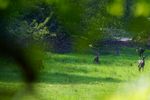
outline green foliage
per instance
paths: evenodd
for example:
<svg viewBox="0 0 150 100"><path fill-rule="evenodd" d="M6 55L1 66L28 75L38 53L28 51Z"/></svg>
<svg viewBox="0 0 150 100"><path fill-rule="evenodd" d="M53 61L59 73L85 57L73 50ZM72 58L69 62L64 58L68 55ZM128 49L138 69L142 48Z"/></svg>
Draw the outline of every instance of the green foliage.
<svg viewBox="0 0 150 100"><path fill-rule="evenodd" d="M51 6L53 9L53 14L59 25L68 33L73 37L74 46L76 49L79 48L76 44L80 43L84 45L80 46L84 48L88 48L88 44L92 42L92 43L105 37L110 33L105 33L100 29L107 28L119 28L126 29L125 26L128 25L127 29L133 28L140 23L142 22L142 20L138 20L137 22L136 18L141 16L145 18L149 16L149 11L148 9L149 5L149 1L145 0L131 1L132 3L130 8L126 8L125 4L126 5L129 5L129 2L125 0L115 0L111 1L107 0L103 1L104 0L88 0L86 1L82 0L78 1L70 0L47 0L35 2L35 0L31 0L30 2L26 2L23 0L18 0L16 3L17 6L12 7L14 3L10 1L8 1L8 2L12 8L11 11L8 5L8 12L14 12L10 14L12 14L16 16L19 15L18 11L27 11L35 5L40 3L44 3L47 5ZM37 24L30 30L34 35L33 37L36 41L37 40L41 39L44 34L48 34L48 30L46 25L45 27L41 24L44 24L44 20L43 22L34 21L29 23ZM125 10L131 11L131 16L134 21L135 24L130 23L130 21L126 22L124 22L124 18L129 20L131 18L126 18L124 17L127 11ZM138 35L142 40L143 38L144 37L149 35L146 33L150 30L146 30L148 31L146 32L141 32L147 35L143 36ZM136 34L142 33L138 31L130 31L132 32ZM23 6L23 9L19 9L21 5L25 5L27 6ZM141 23L148 26L150 25L146 24L150 22L145 22L147 23ZM46 15L45 18L50 19ZM144 30L148 29L146 28L144 27L143 31ZM40 5L36 7L40 8ZM42 26L42 29L38 28ZM28 5L30 5L28 9ZM5 4L5 1L4 3L1 4Z"/></svg>
<svg viewBox="0 0 150 100"><path fill-rule="evenodd" d="M31 22L31 26L30 30L29 30L32 35L33 39L35 40L39 40L43 39L44 36L50 33L49 32L49 31L47 27L45 26L48 21L48 20L51 18L47 17L44 22L40 23L39 23L35 20L33 20L32 24Z"/></svg>
<svg viewBox="0 0 150 100"><path fill-rule="evenodd" d="M133 36L134 40L140 43L144 43L144 44L148 43L149 39L149 34L150 36L149 31L150 33L150 27L149 29L150 25L150 20L149 22L148 18L142 17L138 17L136 18L130 19L130 22L128 24L128 29L132 34L131 35Z"/></svg>
<svg viewBox="0 0 150 100"><path fill-rule="evenodd" d="M13 23L11 23L10 27L8 29L9 31L13 36L14 37L19 40L27 40L31 39L40 41L41 40L42 40L45 35L50 34L50 33L46 25L47 23L50 19L50 17L47 17L44 21L44 22L39 23L35 20L34 20L30 23L26 22L28 21L17 20Z"/></svg>
<svg viewBox="0 0 150 100"><path fill-rule="evenodd" d="M9 0L0 0L0 9L6 9L7 8L9 4Z"/></svg>

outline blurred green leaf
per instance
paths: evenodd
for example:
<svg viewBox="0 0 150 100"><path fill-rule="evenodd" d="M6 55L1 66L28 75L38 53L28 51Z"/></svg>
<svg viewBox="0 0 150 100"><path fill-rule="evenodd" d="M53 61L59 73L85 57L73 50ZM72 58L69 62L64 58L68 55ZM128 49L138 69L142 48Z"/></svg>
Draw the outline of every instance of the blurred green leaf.
<svg viewBox="0 0 150 100"><path fill-rule="evenodd" d="M110 3L107 7L107 10L109 14L116 16L123 16L124 14L124 0L114 0L114 1Z"/></svg>
<svg viewBox="0 0 150 100"><path fill-rule="evenodd" d="M9 6L10 0L0 0L0 9L5 9Z"/></svg>
<svg viewBox="0 0 150 100"><path fill-rule="evenodd" d="M150 8L149 10L150 6L150 3L142 1L138 2L134 4L134 8L135 10L133 12L136 17L139 16L145 16L146 17L150 15Z"/></svg>

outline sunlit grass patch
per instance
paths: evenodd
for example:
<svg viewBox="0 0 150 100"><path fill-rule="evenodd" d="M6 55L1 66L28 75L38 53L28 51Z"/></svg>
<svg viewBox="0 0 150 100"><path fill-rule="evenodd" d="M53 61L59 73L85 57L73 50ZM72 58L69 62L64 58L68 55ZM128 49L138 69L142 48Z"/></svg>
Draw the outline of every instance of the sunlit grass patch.
<svg viewBox="0 0 150 100"><path fill-rule="evenodd" d="M122 85L122 89L121 87L119 91L119 88L118 91L116 90L117 92L113 95L106 99L107 100L149 100L150 98L149 94L150 92L150 80L147 75L140 77L138 80L131 82L123 86Z"/></svg>

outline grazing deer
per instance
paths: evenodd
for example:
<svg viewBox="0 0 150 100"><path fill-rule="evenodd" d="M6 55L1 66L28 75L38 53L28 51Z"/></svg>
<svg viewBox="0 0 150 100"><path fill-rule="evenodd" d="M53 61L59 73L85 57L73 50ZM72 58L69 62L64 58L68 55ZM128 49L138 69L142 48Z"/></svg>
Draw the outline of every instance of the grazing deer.
<svg viewBox="0 0 150 100"><path fill-rule="evenodd" d="M139 57L143 57L143 56L145 49L140 47L141 48L136 49L137 53L138 53Z"/></svg>
<svg viewBox="0 0 150 100"><path fill-rule="evenodd" d="M99 58L99 53L97 53L94 59L94 63L99 64L100 63Z"/></svg>
<svg viewBox="0 0 150 100"><path fill-rule="evenodd" d="M141 60L138 60L138 66L140 72L142 68L143 71L144 70L145 62L145 56L139 59Z"/></svg>

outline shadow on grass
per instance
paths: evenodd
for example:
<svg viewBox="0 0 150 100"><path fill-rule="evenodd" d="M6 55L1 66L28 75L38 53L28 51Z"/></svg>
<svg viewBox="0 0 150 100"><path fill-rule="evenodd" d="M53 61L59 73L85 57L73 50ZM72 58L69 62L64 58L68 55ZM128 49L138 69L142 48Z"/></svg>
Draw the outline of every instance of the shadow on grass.
<svg viewBox="0 0 150 100"><path fill-rule="evenodd" d="M93 77L89 76L77 75L72 74L60 73L47 73L43 74L38 76L40 76L38 80L37 79L37 83L41 83L56 84L90 84L103 83L107 83L111 82L116 83L122 82L124 81L115 78L109 77L104 78L102 77ZM22 78L20 77L21 76L8 74L2 77L1 75L0 78L0 82L22 82Z"/></svg>
<svg viewBox="0 0 150 100"><path fill-rule="evenodd" d="M101 77L93 77L87 76L75 75L71 74L59 73L48 73L46 74L41 76L39 81L38 82L48 83L53 84L92 84L99 83L104 82L102 83L115 82L115 83L124 82L121 80L110 77L103 78Z"/></svg>
<svg viewBox="0 0 150 100"><path fill-rule="evenodd" d="M54 62L58 62L64 64L62 63L66 63L75 64L73 63L81 64L79 63L83 64L86 63L87 64L91 64L93 59L94 58L89 59L81 58L77 56L78 57L71 57L73 58L69 57L65 57L61 58L57 57L52 58ZM50 62L52 60L47 59L49 60L45 60L46 62Z"/></svg>
<svg viewBox="0 0 150 100"><path fill-rule="evenodd" d="M136 56L123 55L125 56L121 57L123 56L100 56L100 64L98 64L99 66L104 65L110 67L108 66L115 65L117 63L125 63L120 66L125 65L126 65L128 66L127 64L129 63L129 67L130 65L135 63L136 60L137 62ZM87 59L86 57L86 59L84 58L72 57L74 58L64 57L60 58L54 57L52 61L50 59L46 60L45 59L45 63L49 64L50 63L54 63L69 64L83 64L94 65L92 64L97 65L93 63L94 56L91 56L93 57Z"/></svg>

